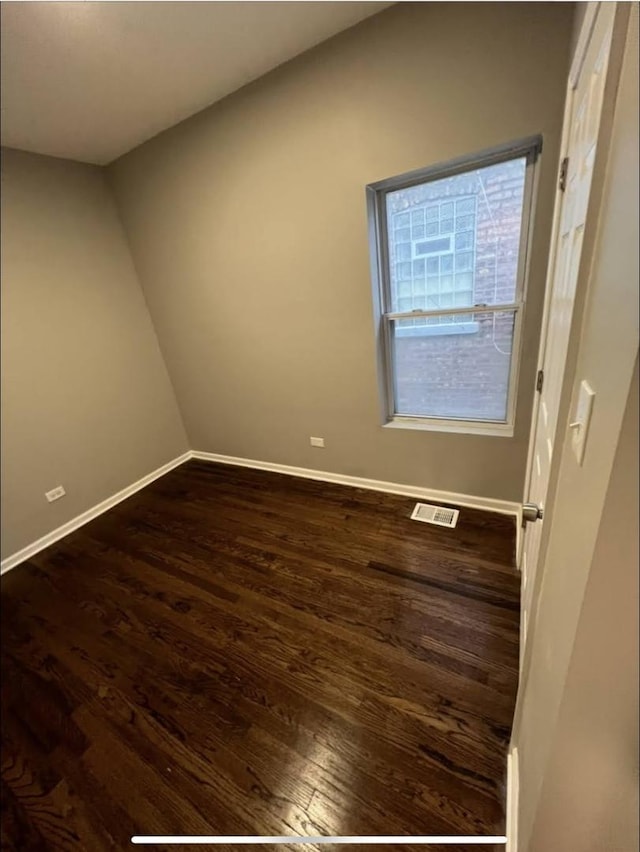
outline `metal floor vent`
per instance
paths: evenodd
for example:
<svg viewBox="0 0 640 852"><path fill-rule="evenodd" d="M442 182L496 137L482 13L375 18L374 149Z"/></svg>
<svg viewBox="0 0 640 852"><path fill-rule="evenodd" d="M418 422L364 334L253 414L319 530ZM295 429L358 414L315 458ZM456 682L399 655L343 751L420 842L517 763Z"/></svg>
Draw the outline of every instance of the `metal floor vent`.
<svg viewBox="0 0 640 852"><path fill-rule="evenodd" d="M416 503L415 507L411 515L411 519L436 525L452 528L456 527L459 514L459 510L452 509L445 507L423 503Z"/></svg>

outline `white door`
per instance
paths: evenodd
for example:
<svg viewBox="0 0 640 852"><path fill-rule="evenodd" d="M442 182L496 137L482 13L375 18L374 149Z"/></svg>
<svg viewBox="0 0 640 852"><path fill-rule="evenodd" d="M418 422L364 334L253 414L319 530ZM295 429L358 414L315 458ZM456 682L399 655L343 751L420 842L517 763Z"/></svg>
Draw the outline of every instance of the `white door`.
<svg viewBox="0 0 640 852"><path fill-rule="evenodd" d="M592 4L586 18L580 43L584 48L573 63L565 109L559 186L554 217L553 240L548 271L545 309L538 367L542 372L542 387L535 407L531 433L525 500L544 510L555 443L562 441L562 431L556 436L560 399L566 361L583 237L597 146L616 3ZM532 595L538 560L543 520L526 524L521 557L522 586L521 654L524 648L531 614Z"/></svg>

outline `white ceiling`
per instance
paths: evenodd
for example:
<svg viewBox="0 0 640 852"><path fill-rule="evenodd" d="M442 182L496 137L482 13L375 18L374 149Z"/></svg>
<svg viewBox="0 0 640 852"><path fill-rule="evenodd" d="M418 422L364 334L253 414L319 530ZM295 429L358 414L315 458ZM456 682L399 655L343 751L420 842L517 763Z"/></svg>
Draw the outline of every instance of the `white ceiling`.
<svg viewBox="0 0 640 852"><path fill-rule="evenodd" d="M2 2L1 77L2 117L2 144L34 152L104 165L163 130L221 98L305 50L390 5L382 2Z"/></svg>

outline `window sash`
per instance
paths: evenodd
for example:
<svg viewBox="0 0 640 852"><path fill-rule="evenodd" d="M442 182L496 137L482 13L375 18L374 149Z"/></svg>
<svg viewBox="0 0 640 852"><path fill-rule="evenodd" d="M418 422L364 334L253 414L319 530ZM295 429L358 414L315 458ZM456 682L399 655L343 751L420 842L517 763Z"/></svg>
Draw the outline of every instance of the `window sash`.
<svg viewBox="0 0 640 852"><path fill-rule="evenodd" d="M368 185L372 263L377 278L376 301L376 312L379 325L379 344L378 361L385 398L386 422L400 421L429 422L444 424L456 430L456 424L473 423L512 429L515 419L518 378L521 360L522 328L526 290L526 274L528 269L535 182L535 168L542 145L541 137L533 137L490 150ZM391 304L389 233L386 198L387 193L486 167L519 158L526 157L525 179L516 283L515 301L509 304L477 305L403 312L390 310ZM433 415L420 415L410 416L397 413L395 388L396 376L392 353L391 333L392 320L512 311L514 315L514 331L505 421L488 421L481 418L464 418L446 419Z"/></svg>
<svg viewBox="0 0 640 852"><path fill-rule="evenodd" d="M389 312L382 315L386 321L391 321L407 319L415 319L423 317L434 317L441 316L503 312L510 312L517 313L522 307L522 302L514 302L514 303L490 305L478 304L473 306L430 309L417 309L406 312Z"/></svg>
<svg viewBox="0 0 640 852"><path fill-rule="evenodd" d="M454 160L410 172L400 176L387 179L371 184L370 188L380 194L413 186L417 184L471 171L476 168L482 168L525 156L530 158L532 164L542 148L542 137L534 136L513 143L509 143L489 150L472 155L465 155Z"/></svg>
<svg viewBox="0 0 640 852"><path fill-rule="evenodd" d="M388 410L387 421L426 422L432 421L441 425L474 424L504 429L512 426L515 406L515 384L517 380L519 368L519 357L522 327L523 304L515 304L453 309L445 309L432 312L390 314L383 316L385 350L387 367L386 375ZM506 404L506 417L502 419L487 418L479 416L465 416L447 417L436 414L410 414L398 411L396 400L397 396L395 387L397 376L394 360L393 331L393 323L403 319L414 319L420 316L432 316L437 315L459 314L482 314L509 313L513 314L513 333Z"/></svg>

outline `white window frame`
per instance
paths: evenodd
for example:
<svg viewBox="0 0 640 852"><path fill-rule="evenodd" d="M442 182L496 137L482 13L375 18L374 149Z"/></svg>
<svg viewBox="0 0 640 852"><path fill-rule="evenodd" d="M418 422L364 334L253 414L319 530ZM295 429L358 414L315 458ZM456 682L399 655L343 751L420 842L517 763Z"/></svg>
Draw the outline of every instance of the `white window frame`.
<svg viewBox="0 0 640 852"><path fill-rule="evenodd" d="M529 265L533 212L537 179L537 164L542 145L541 136L535 136L486 151L380 181L366 186L377 350L377 360L383 427L430 430L512 437L514 433L519 370L521 358L522 328L526 297L527 274ZM515 298L513 303L402 312L391 311L391 292L387 227L386 195L391 192L523 157L526 158L525 178ZM441 316L468 315L470 322L474 322L474 314L509 312L514 314L514 329L505 420L500 421L477 418L444 418L435 416L405 415L396 412L392 335L392 324L394 320Z"/></svg>

